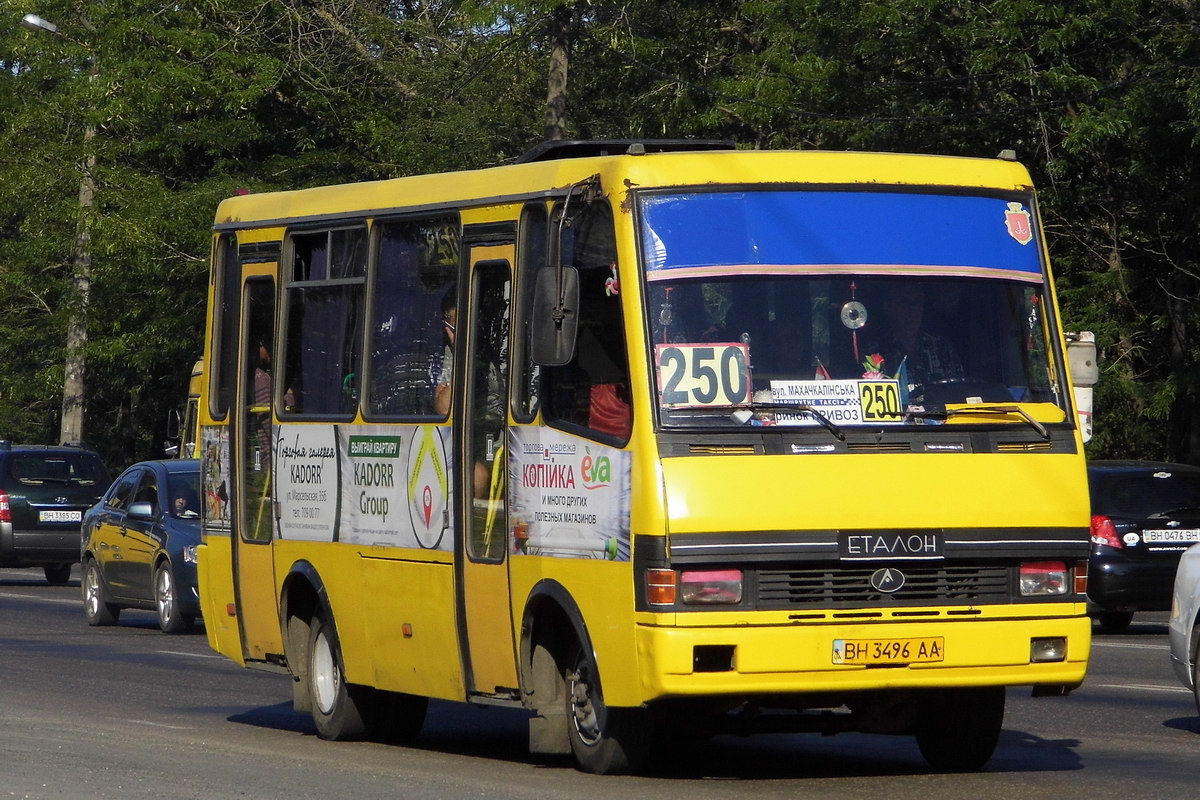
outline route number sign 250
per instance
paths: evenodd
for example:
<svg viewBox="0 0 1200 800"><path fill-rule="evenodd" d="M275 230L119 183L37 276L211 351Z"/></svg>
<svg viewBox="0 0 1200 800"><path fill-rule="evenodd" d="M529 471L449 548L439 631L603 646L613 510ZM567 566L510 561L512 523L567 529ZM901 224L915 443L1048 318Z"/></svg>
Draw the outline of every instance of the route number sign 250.
<svg viewBox="0 0 1200 800"><path fill-rule="evenodd" d="M661 344L656 346L656 357L662 406L678 408L685 407L727 406L747 403L750 399L750 380L748 347L745 343L681 344Z"/></svg>

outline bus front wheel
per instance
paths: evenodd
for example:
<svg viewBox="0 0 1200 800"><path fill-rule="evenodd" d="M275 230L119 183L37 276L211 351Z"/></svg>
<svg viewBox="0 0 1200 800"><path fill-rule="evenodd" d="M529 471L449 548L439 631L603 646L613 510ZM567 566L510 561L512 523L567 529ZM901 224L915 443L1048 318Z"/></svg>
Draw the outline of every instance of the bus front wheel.
<svg viewBox="0 0 1200 800"><path fill-rule="evenodd" d="M980 687L942 690L922 698L919 704L916 740L922 754L932 768L947 771L971 771L981 768L991 757L997 745L1003 722L1006 689L1002 687Z"/></svg>
<svg viewBox="0 0 1200 800"><path fill-rule="evenodd" d="M647 759L653 739L652 720L646 709L612 708L605 705L599 690L598 672L591 656L576 644L569 656L564 676L568 735L573 755L580 769L593 774L623 774L639 770Z"/></svg>
<svg viewBox="0 0 1200 800"><path fill-rule="evenodd" d="M362 693L345 681L339 644L334 626L319 612L313 619L310 628L307 677L312 705L312 716L320 738L330 740L346 740L361 739L366 735L367 729L359 701Z"/></svg>

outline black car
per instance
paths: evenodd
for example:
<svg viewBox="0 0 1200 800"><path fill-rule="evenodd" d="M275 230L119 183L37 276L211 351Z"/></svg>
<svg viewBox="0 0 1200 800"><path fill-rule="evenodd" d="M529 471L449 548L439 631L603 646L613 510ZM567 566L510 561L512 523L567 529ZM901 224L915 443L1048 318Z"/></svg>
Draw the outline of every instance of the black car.
<svg viewBox="0 0 1200 800"><path fill-rule="evenodd" d="M42 567L48 583L63 584L69 580L73 564L79 561L78 532L83 512L97 501L109 482L109 475L98 455L82 447L62 446L18 445L0 440L0 567Z"/></svg>
<svg viewBox="0 0 1200 800"><path fill-rule="evenodd" d="M1092 514L1091 541L1087 590L1090 611L1105 632L1121 632L1129 626L1135 612L1169 610L1174 579L1181 553L1200 539L1200 468L1176 463L1136 461L1092 461L1088 467Z"/></svg>
<svg viewBox="0 0 1200 800"><path fill-rule="evenodd" d="M196 568L196 548L200 541L199 498L199 461L194 458L139 462L128 468L113 483L100 502L88 511L83 519L80 557L83 565L82 591L85 615L89 625L115 625L124 607L156 610L160 628L166 633L177 633L191 628L200 613Z"/></svg>

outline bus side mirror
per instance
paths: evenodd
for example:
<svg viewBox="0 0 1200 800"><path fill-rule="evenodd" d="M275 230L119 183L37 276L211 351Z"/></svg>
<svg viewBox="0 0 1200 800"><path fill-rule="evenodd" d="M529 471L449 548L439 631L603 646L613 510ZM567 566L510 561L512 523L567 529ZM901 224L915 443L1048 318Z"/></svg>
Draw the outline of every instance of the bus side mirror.
<svg viewBox="0 0 1200 800"><path fill-rule="evenodd" d="M578 322L579 290L579 275L577 269L570 267L546 267L538 270L535 286L531 314L531 332L530 355L533 362L543 366L563 366L573 359Z"/></svg>

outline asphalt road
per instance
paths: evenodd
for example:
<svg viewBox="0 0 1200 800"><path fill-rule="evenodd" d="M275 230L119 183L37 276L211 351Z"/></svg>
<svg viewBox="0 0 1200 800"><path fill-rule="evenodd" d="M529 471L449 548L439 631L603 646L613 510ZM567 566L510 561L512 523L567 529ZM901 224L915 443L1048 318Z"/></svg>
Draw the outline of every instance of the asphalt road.
<svg viewBox="0 0 1200 800"><path fill-rule="evenodd" d="M708 800L795 798L902 798L1055 797L1114 798L1191 796L1200 777L1200 723L1191 694L1177 684L1167 660L1165 614L1138 617L1127 635L1095 637L1090 673L1083 687L1067 698L1030 698L1026 690L1010 689L1004 729L997 753L983 772L962 775L930 773L911 738L856 735L778 735L747 738L719 737L642 777L595 777L576 772L566 760L528 755L523 713L435 702L416 747L319 741L307 715L291 711L288 677L245 670L209 651L203 632L172 637L159 633L152 613L126 611L116 628L89 628L84 620L77 581L66 587L46 586L39 571L0 570L0 798L201 798L211 800L230 798L511 798L548 800L585 797Z"/></svg>

